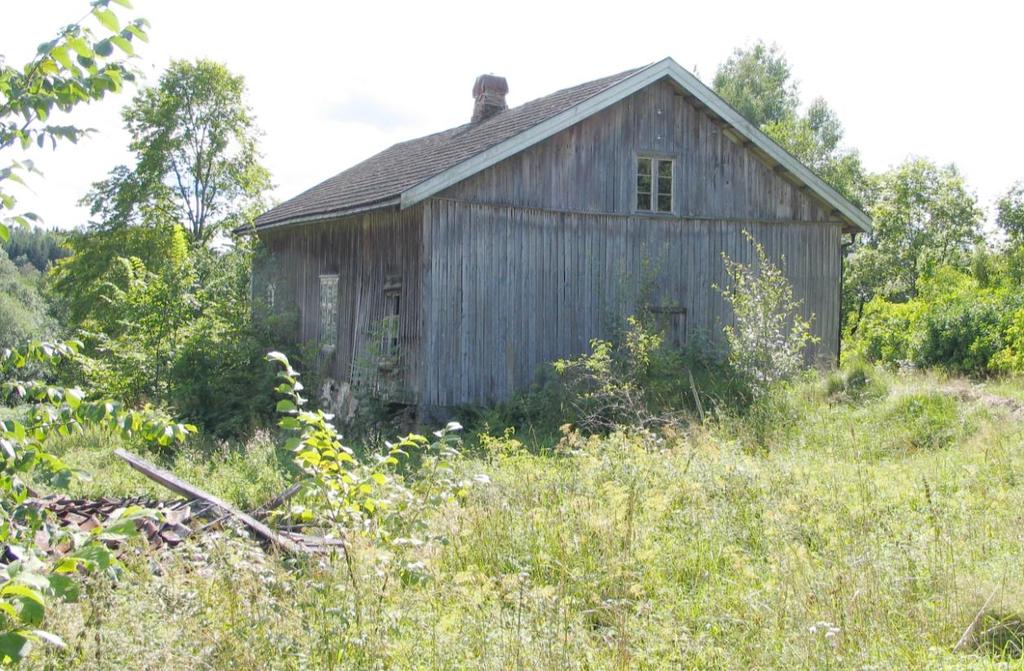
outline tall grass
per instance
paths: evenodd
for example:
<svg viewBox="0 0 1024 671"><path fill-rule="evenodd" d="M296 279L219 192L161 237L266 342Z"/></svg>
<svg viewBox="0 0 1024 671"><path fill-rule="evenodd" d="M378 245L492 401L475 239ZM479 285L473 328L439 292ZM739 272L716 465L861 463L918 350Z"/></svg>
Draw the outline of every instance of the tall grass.
<svg viewBox="0 0 1024 671"><path fill-rule="evenodd" d="M837 394L837 384L814 376L781 393L762 416L720 416L716 421L659 434L620 432L599 439L568 433L554 449L539 455L525 435L485 437L476 456L459 464L468 473L487 472L491 484L474 489L465 504L431 512L431 527L447 539L441 549L420 557L432 575L426 582L405 583L381 571L375 548L351 549L362 596L357 600L342 562L325 560L292 567L225 533L173 551L130 557L126 576L116 588L96 581L83 603L60 606L53 622L70 647L34 661L39 668L617 669L703 668L854 669L993 669L1015 664L1013 627L981 627L959 652L953 649L971 622L1018 622L1024 610L1024 427L1004 409L944 394L928 376L904 376L879 380L881 392L869 394ZM173 460L174 469L248 506L288 479L267 440L252 456L220 459L199 451ZM145 489L142 480L109 465L106 447L79 443L66 449L65 459L90 462L96 475L89 491Z"/></svg>

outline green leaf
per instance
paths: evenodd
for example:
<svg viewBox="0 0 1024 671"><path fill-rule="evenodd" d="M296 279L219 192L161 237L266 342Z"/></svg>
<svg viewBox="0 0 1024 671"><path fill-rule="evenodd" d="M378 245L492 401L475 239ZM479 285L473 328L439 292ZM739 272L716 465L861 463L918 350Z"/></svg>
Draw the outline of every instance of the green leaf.
<svg viewBox="0 0 1024 671"><path fill-rule="evenodd" d="M103 39L95 44L95 51L97 55L104 57L109 57L113 52L113 46L109 39Z"/></svg>
<svg viewBox="0 0 1024 671"><path fill-rule="evenodd" d="M8 582L0 591L0 595L4 596L21 597L35 602L40 605L44 605L44 600L41 594L37 591L26 585L18 583Z"/></svg>
<svg viewBox="0 0 1024 671"><path fill-rule="evenodd" d="M51 57L67 70L71 70L73 66L68 50L66 46L55 46L50 53Z"/></svg>
<svg viewBox="0 0 1024 671"><path fill-rule="evenodd" d="M67 38L67 45L78 54L81 58L92 58L94 54L93 53L85 39L75 36Z"/></svg>
<svg viewBox="0 0 1024 671"><path fill-rule="evenodd" d="M120 31L120 24L115 13L111 10L106 8L95 7L92 12L99 22L106 28L112 32L116 32Z"/></svg>
<svg viewBox="0 0 1024 671"><path fill-rule="evenodd" d="M128 55L134 55L134 49L129 41L119 35L109 37L112 43Z"/></svg>
<svg viewBox="0 0 1024 671"><path fill-rule="evenodd" d="M0 241L7 242L9 241L10 237L9 231L6 225L0 222Z"/></svg>
<svg viewBox="0 0 1024 671"><path fill-rule="evenodd" d="M288 399L282 399L277 403L276 408L277 412L282 413L288 413L292 412L296 410L296 406L294 402Z"/></svg>
<svg viewBox="0 0 1024 671"><path fill-rule="evenodd" d="M7 632L0 635L0 656L14 663L18 662L28 654L31 648L31 643L27 637L17 632Z"/></svg>
<svg viewBox="0 0 1024 671"><path fill-rule="evenodd" d="M289 365L289 362L287 356L280 352L276 351L271 351L266 355L265 359L268 361L276 361L285 365Z"/></svg>

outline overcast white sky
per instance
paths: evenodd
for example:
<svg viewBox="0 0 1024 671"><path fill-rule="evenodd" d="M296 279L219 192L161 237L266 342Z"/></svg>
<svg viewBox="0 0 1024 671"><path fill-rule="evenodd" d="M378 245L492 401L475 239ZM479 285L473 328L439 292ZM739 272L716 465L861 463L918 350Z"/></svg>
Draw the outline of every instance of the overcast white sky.
<svg viewBox="0 0 1024 671"><path fill-rule="evenodd" d="M135 0L134 12L119 9L120 16L139 15L151 20L151 42L140 49L137 63L152 85L170 59L215 58L246 78L250 103L265 134L261 146L276 186L274 196L284 200L391 144L467 122L472 108L471 87L478 73L503 74L510 83L509 104L515 105L558 89L671 56L707 82L734 48L758 39L779 43L789 59L805 102L820 94L832 105L845 125L848 145L859 148L869 169L882 170L913 154L958 164L986 207L1024 173L1024 135L1019 130L1024 101L1023 3L1016 0L960 2L734 0L727 2L570 2L519 0L515 3L459 2L355 2L307 0L230 2L219 0ZM133 93L129 92L75 111L74 122L98 131L83 143L32 153L46 178L32 180L34 193L19 192L20 205L43 216L48 226L66 228L85 223L88 213L75 202L115 164L130 162L119 111ZM87 0L0 0L22 16L0 26L0 52L12 63L25 63L58 26L81 17Z"/></svg>

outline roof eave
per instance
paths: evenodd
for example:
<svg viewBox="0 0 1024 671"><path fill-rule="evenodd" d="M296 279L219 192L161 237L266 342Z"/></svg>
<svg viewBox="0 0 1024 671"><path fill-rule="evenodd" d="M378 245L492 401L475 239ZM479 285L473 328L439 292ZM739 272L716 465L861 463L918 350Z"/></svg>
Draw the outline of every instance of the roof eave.
<svg viewBox="0 0 1024 671"><path fill-rule="evenodd" d="M304 224L320 222L375 210L398 206L400 202L398 195L383 200L366 203L331 211L284 219L263 224L255 223L249 226L242 226L231 231L236 235L257 234L269 230Z"/></svg>

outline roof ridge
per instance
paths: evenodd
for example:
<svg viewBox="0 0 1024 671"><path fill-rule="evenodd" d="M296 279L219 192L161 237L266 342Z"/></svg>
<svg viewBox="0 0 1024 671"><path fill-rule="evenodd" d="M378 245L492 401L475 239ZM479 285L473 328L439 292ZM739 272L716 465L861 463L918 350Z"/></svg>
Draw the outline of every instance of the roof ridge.
<svg viewBox="0 0 1024 671"><path fill-rule="evenodd" d="M285 201L259 216L255 222L257 227L299 219L319 218L399 196L401 192L525 130L598 94L617 83L650 66L646 65L563 88L519 104L478 123L468 123L396 143Z"/></svg>

